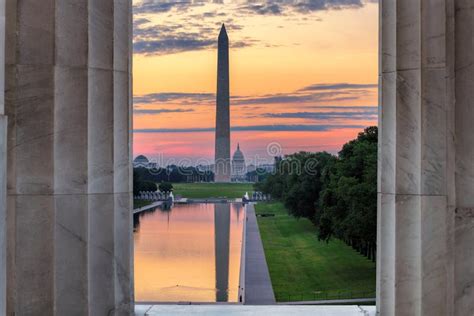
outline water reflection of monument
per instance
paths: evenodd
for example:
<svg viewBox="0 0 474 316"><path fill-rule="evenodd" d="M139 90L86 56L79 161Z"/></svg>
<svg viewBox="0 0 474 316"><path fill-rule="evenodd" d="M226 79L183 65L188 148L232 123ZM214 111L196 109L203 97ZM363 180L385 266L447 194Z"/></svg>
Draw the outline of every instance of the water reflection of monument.
<svg viewBox="0 0 474 316"><path fill-rule="evenodd" d="M215 252L215 262L216 284L216 302L228 302L229 273L229 251L230 229L230 209L231 205L226 203L217 203L214 208Z"/></svg>

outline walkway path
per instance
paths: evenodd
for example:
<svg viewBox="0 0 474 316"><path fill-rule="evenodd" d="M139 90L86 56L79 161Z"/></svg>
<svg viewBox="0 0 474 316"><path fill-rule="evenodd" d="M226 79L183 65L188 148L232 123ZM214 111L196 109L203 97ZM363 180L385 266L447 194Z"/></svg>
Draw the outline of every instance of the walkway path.
<svg viewBox="0 0 474 316"><path fill-rule="evenodd" d="M247 217L245 241L245 305L262 305L275 304L275 299L273 290L262 243L253 204L249 204L247 208Z"/></svg>
<svg viewBox="0 0 474 316"><path fill-rule="evenodd" d="M163 201L159 201L152 203L148 205L133 210L133 214L137 214L147 210L155 208L163 204Z"/></svg>

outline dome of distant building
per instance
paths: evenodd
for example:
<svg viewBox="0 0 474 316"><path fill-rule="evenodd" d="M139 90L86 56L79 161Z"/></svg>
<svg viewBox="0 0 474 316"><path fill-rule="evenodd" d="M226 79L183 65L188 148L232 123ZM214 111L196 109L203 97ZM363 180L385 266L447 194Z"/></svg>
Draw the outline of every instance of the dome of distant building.
<svg viewBox="0 0 474 316"><path fill-rule="evenodd" d="M153 162L150 162L148 158L147 157L143 155L138 155L133 161L133 167L136 168L146 168L150 169L158 167L157 166L157 164Z"/></svg>
<svg viewBox="0 0 474 316"><path fill-rule="evenodd" d="M148 163L149 161L147 157L143 155L141 155L137 156L134 160L134 163Z"/></svg>
<svg viewBox="0 0 474 316"><path fill-rule="evenodd" d="M232 164L232 181L245 181L246 170L245 159L243 152L240 149L240 145L238 144L237 148L233 155Z"/></svg>
<svg viewBox="0 0 474 316"><path fill-rule="evenodd" d="M244 155L243 154L241 150L240 149L240 145L238 145L237 150L234 152L233 157L233 161L245 161Z"/></svg>

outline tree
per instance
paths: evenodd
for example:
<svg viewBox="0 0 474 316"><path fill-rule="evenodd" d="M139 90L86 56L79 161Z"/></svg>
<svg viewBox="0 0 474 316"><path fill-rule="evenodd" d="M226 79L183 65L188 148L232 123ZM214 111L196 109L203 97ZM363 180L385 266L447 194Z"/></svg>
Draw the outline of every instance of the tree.
<svg viewBox="0 0 474 316"><path fill-rule="evenodd" d="M168 182L164 182L159 184L159 190L162 192L168 193L172 191L173 189L173 185L170 183Z"/></svg>
<svg viewBox="0 0 474 316"><path fill-rule="evenodd" d="M151 191L153 192L157 190L157 186L156 186L155 182L146 180L147 169L143 168L137 168L133 170L133 194L137 196L140 192Z"/></svg>
<svg viewBox="0 0 474 316"><path fill-rule="evenodd" d="M319 228L319 239L329 240L333 236L342 239L365 255L374 260L376 244L377 182L377 127L368 127L357 138L344 145L334 165L330 165L325 172L324 188L317 205L316 222Z"/></svg>
<svg viewBox="0 0 474 316"><path fill-rule="evenodd" d="M275 171L266 177L265 180L255 185L256 189L270 194L275 198L280 199L284 204L291 214L297 217L306 217L312 220L315 218L315 204L322 189L321 174L327 164L335 157L330 154L325 152L314 153L304 152L299 152L275 160Z"/></svg>
<svg viewBox="0 0 474 316"><path fill-rule="evenodd" d="M256 189L270 194L274 197L282 201L291 214L297 217L308 217L316 224L319 239L328 241L333 237L341 239L371 259L375 260L376 238L377 184L377 147L378 131L377 127L368 127L354 139L345 144L337 156L322 152L316 153L300 152L280 158L275 160L275 172L260 183L255 184Z"/></svg>
<svg viewBox="0 0 474 316"><path fill-rule="evenodd" d="M139 192L143 191L143 192L147 191L148 192L153 192L157 191L157 188L156 183L148 181L141 181L137 183L137 191ZM135 192L135 188L134 186L134 190Z"/></svg>

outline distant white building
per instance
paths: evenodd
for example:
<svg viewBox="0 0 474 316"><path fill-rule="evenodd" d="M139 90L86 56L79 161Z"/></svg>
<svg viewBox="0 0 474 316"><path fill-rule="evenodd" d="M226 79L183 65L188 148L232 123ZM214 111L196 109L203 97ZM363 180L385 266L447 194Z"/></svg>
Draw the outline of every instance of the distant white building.
<svg viewBox="0 0 474 316"><path fill-rule="evenodd" d="M238 144L236 150L233 155L232 162L232 181L238 182L242 181L246 181L246 175L247 171L246 169L245 158L241 150L240 149L240 145Z"/></svg>
<svg viewBox="0 0 474 316"><path fill-rule="evenodd" d="M247 172L251 172L256 171L257 167L253 164L251 164L247 166Z"/></svg>
<svg viewBox="0 0 474 316"><path fill-rule="evenodd" d="M214 172L214 164L210 164L212 165L198 165L196 166L197 170L199 170L201 172Z"/></svg>
<svg viewBox="0 0 474 316"><path fill-rule="evenodd" d="M136 168L143 168L152 169L157 167L157 164L149 161L147 157L143 155L138 155L133 161L133 167Z"/></svg>
<svg viewBox="0 0 474 316"><path fill-rule="evenodd" d="M258 169L262 169L269 173L271 173L275 171L275 165L273 164L262 164L258 166Z"/></svg>

